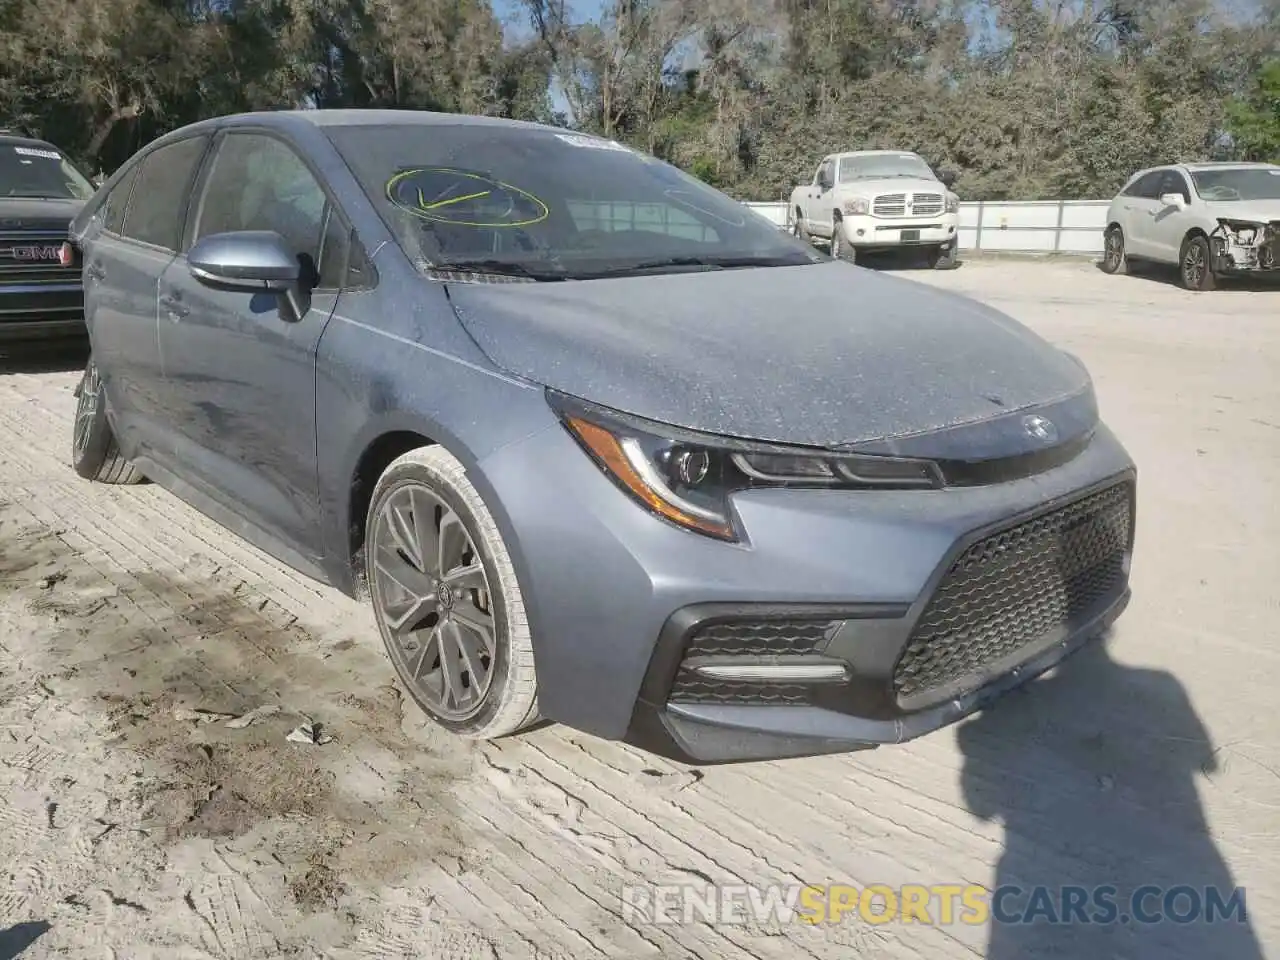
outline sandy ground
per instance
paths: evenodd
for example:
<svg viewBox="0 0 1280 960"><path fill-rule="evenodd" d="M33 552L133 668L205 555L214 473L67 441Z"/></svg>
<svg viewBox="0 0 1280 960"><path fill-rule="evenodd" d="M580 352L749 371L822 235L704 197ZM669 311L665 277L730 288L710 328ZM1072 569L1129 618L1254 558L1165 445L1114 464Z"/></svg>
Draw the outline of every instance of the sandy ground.
<svg viewBox="0 0 1280 960"><path fill-rule="evenodd" d="M0 374L0 829L0 958L401 958L629 957L899 958L1071 956L1247 959L1280 950L1280 589L1280 488L1280 291L1262 288L1193 296L1157 278L1107 278L1085 263L973 262L952 273L910 275L990 301L1082 357L1094 372L1105 414L1140 464L1140 494L1134 601L1110 640L968 723L896 749L810 760L692 770L552 726L500 745L470 747L433 734L402 701L366 610L283 569L154 486L119 489L81 482L67 464L76 362L8 365ZM1225 885L1246 886L1249 928L1001 929L913 924L765 927L627 924L622 918L621 884L675 878L731 882ZM308 718L334 739L322 746L288 742L285 735ZM256 722L228 727L225 718L266 706Z"/></svg>

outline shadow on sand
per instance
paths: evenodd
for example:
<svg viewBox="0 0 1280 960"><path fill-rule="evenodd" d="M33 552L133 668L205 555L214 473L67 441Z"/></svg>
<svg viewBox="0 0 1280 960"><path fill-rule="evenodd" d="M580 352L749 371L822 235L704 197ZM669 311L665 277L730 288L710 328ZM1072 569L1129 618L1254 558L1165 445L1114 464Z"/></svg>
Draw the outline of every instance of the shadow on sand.
<svg viewBox="0 0 1280 960"><path fill-rule="evenodd" d="M1066 660L1055 674L1011 694L957 730L964 761L963 788L967 805L979 818L1002 821L1006 837L992 895L993 921L986 956L992 960L1069 957L1085 960L1262 960L1263 954L1245 913L1208 920L1206 888L1214 888L1228 904L1236 886L1229 868L1215 846L1197 795L1196 780L1216 771L1216 752L1182 685L1169 672L1123 666L1111 657L1106 637ZM1062 917L1065 886L1081 887L1090 899L1071 923L1001 922L1002 918ZM1132 910L1134 892L1149 886L1161 889L1141 895L1137 917ZM1191 922L1148 921L1169 914ZM1107 899L1114 904L1115 921L1108 923ZM1103 922L1079 923L1080 913ZM1001 896L1000 886L1022 888ZM1048 898L1032 889L1048 887Z"/></svg>

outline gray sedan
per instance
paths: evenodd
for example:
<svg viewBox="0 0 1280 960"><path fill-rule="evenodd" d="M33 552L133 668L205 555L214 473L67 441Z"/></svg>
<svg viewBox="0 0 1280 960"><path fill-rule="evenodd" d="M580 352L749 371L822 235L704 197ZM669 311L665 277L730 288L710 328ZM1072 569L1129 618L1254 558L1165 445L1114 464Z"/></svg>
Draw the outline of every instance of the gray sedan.
<svg viewBox="0 0 1280 960"><path fill-rule="evenodd" d="M833 260L788 237L744 206L661 161L608 140L515 121L403 111L303 111L236 115L187 126L147 146L108 180L72 226L83 255L91 359L79 387L72 456L79 475L105 483L156 482L288 565L352 596L369 596L391 662L415 702L442 727L473 739L509 735L543 718L683 760L701 763L825 753L903 741L953 722L1097 636L1126 606L1134 520L1135 466L1099 418L1090 377L1080 363L1001 314L963 298Z"/></svg>

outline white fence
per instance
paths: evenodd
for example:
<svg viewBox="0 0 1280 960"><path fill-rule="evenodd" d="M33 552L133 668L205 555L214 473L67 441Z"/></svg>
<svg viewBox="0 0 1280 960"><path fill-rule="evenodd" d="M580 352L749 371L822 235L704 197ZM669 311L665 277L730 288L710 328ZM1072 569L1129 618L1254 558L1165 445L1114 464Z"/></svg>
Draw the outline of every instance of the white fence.
<svg viewBox="0 0 1280 960"><path fill-rule="evenodd" d="M1048 253L1100 254L1103 249L1103 233L1109 200L1063 200L1058 201L1008 202L961 202L959 243L961 250L975 250ZM746 205L781 227L789 225L786 202L750 202Z"/></svg>

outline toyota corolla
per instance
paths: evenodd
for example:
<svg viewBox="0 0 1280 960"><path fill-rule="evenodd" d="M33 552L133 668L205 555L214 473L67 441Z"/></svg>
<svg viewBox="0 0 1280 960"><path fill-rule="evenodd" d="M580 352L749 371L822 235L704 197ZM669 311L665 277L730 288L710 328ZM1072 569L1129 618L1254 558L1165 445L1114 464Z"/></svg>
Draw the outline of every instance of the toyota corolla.
<svg viewBox="0 0 1280 960"><path fill-rule="evenodd" d="M966 298L834 260L781 233L756 213L661 161L608 140L515 121L400 111L304 111L238 115L187 126L144 148L107 182L72 227L83 254L91 358L81 382L71 450L78 474L102 482L154 481L291 567L371 604L391 663L416 703L443 728L473 739L511 735L541 717L687 761L712 762L817 754L905 741L953 722L1095 639L1126 606L1134 520L1135 466L1100 417L1084 366L1008 317Z"/></svg>

